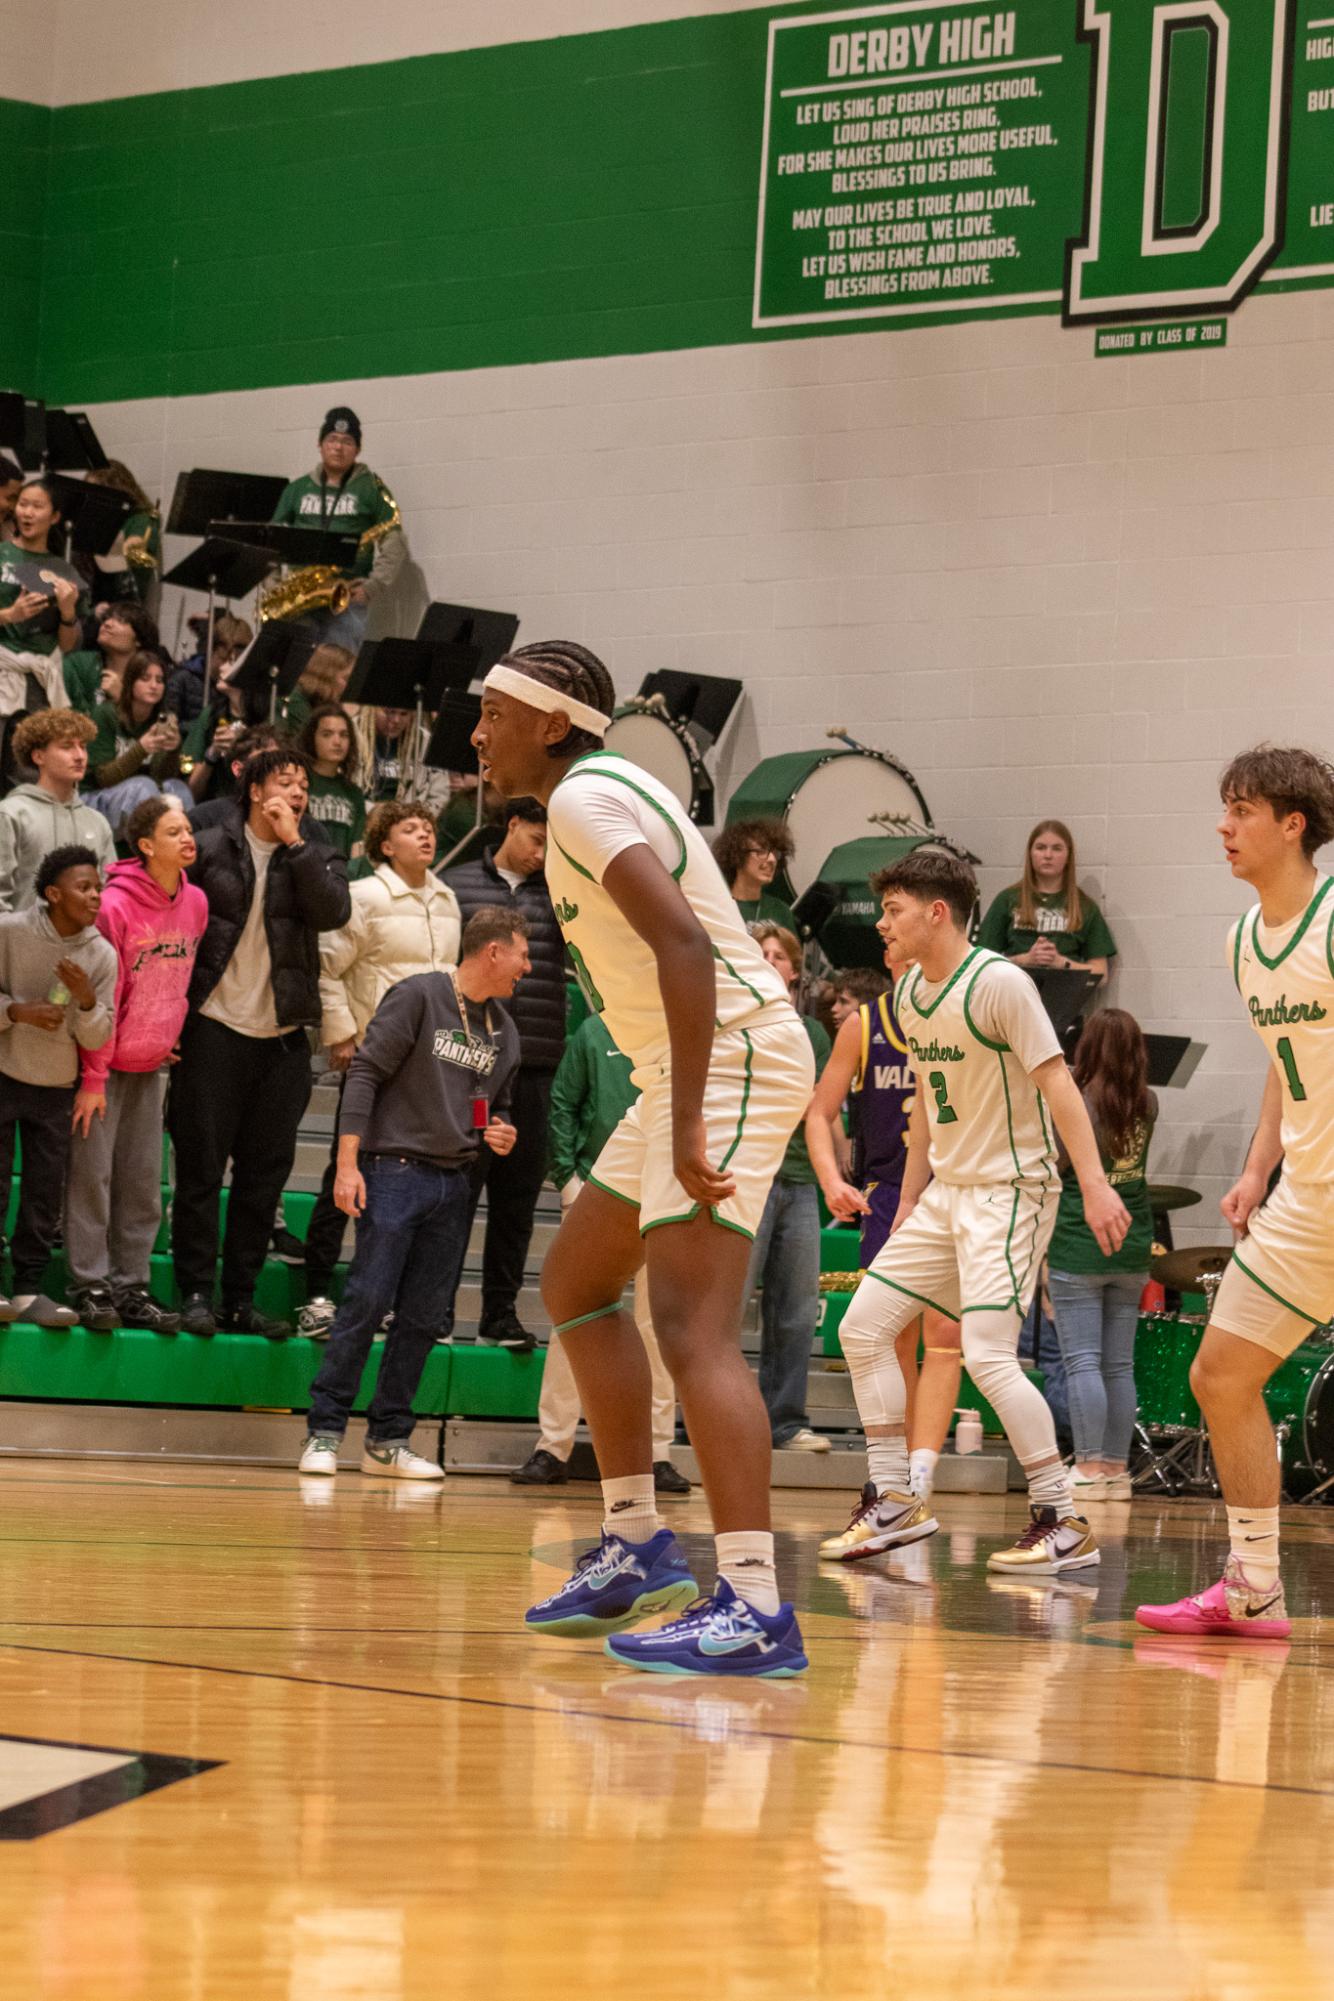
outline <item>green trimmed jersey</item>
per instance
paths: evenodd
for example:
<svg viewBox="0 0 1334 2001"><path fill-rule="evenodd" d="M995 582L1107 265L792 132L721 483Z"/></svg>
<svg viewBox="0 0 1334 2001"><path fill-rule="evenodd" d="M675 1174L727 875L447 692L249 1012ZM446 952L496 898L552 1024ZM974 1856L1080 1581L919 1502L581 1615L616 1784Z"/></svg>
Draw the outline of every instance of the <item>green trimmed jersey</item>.
<svg viewBox="0 0 1334 2001"><path fill-rule="evenodd" d="M1229 933L1229 962L1250 1019L1279 1075L1281 1088L1281 1134L1286 1174L1299 1183L1334 1183L1334 932L1334 878L1318 874L1310 903L1289 925L1272 929L1264 925L1258 904L1244 915Z"/></svg>
<svg viewBox="0 0 1334 2001"><path fill-rule="evenodd" d="M1057 1161L1050 1120L1031 1072L1062 1051L1034 984L1025 971L993 953L974 946L945 981L932 986L915 965L902 975L893 1004L929 1123L929 1158L934 1178L947 1185L973 1186L999 1184L1045 1188L1053 1183Z"/></svg>
<svg viewBox="0 0 1334 2001"><path fill-rule="evenodd" d="M654 955L602 885L605 871L622 851L647 845L673 877L713 945L715 981L714 1012L717 1032L745 1029L761 1021L791 1019L791 1004L784 985L747 931L705 839L671 792L640 766L610 751L597 751L575 761L548 802L547 886L574 968L593 1010L603 1015L615 1043L635 1064L638 1083L644 1066L670 1067L670 1045Z"/></svg>
<svg viewBox="0 0 1334 2001"><path fill-rule="evenodd" d="M392 517L393 506L372 470L358 462L344 483L326 481L322 476L304 475L289 483L280 497L273 516L274 523L361 535ZM375 544L366 544L359 549L353 562L340 573L351 580L368 577L374 562Z"/></svg>

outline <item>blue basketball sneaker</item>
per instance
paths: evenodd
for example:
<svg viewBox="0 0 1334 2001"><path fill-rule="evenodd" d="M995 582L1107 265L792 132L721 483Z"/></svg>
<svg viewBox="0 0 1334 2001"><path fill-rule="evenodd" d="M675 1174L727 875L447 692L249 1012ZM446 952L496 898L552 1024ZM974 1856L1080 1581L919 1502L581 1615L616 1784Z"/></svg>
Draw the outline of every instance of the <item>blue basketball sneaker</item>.
<svg viewBox="0 0 1334 2001"><path fill-rule="evenodd" d="M663 1527L644 1543L632 1543L604 1530L599 1545L580 1556L573 1575L560 1589L531 1608L524 1616L528 1629L561 1637L603 1637L656 1612L677 1610L698 1597L698 1586L672 1530Z"/></svg>
<svg viewBox="0 0 1334 2001"><path fill-rule="evenodd" d="M696 1602L679 1618L653 1630L606 1639L605 1652L623 1665L661 1674L724 1675L734 1677L790 1677L802 1673L809 1664L792 1606L784 1603L773 1616L762 1614L737 1595L726 1578L720 1578L713 1596Z"/></svg>

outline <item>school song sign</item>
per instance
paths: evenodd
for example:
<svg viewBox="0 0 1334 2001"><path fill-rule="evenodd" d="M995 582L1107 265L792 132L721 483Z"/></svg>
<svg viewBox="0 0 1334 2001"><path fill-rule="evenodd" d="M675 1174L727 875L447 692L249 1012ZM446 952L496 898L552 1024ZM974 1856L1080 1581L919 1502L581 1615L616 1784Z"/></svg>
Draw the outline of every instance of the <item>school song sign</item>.
<svg viewBox="0 0 1334 2001"><path fill-rule="evenodd" d="M1232 311L1255 285L1334 283L1334 0L1021 0L1002 8L983 0L893 0L888 4L777 18L770 22L753 318L756 327L871 321L926 323L995 312L1059 310L1069 325Z"/></svg>

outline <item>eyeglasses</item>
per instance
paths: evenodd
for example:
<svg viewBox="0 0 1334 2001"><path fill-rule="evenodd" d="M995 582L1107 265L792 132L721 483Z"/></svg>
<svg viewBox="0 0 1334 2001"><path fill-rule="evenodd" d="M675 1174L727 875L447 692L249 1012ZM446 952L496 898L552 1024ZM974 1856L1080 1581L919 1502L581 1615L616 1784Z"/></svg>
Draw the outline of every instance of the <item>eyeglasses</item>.
<svg viewBox="0 0 1334 2001"><path fill-rule="evenodd" d="M778 849L771 843L767 844L751 845L746 851L749 856L756 859L768 857L777 857Z"/></svg>

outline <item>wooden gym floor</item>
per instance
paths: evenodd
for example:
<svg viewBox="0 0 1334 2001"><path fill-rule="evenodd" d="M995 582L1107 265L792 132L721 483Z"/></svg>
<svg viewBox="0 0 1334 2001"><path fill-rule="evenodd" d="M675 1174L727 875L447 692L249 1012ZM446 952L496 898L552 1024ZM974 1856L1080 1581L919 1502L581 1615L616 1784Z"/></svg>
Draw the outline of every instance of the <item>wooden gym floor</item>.
<svg viewBox="0 0 1334 2001"><path fill-rule="evenodd" d="M797 1684L685 1682L622 1673L593 1645L529 1640L518 1624L526 1603L551 1588L599 1517L593 1488L534 1497L497 1482L453 1477L442 1491L372 1483L347 1470L333 1487L270 1472L11 1459L0 1465L0 1993L44 2001L190 1996L192 2001L396 2001L396 1997L806 1997L1174 1997L1182 2001L1334 1995L1334 1618L1334 1518L1318 1511L1285 1515L1292 1646L1189 1646L1140 1634L1130 1617L1138 1597L1173 1597L1217 1574L1220 1510L1196 1503L1104 1506L1102 1570L1052 1584L989 1581L983 1558L1022 1521L1022 1499L944 1498L939 1538L858 1572L816 1569L812 1540L844 1511L820 1493L777 1496L781 1577L801 1608L813 1671ZM709 1575L704 1504L695 1497L670 1515Z"/></svg>

